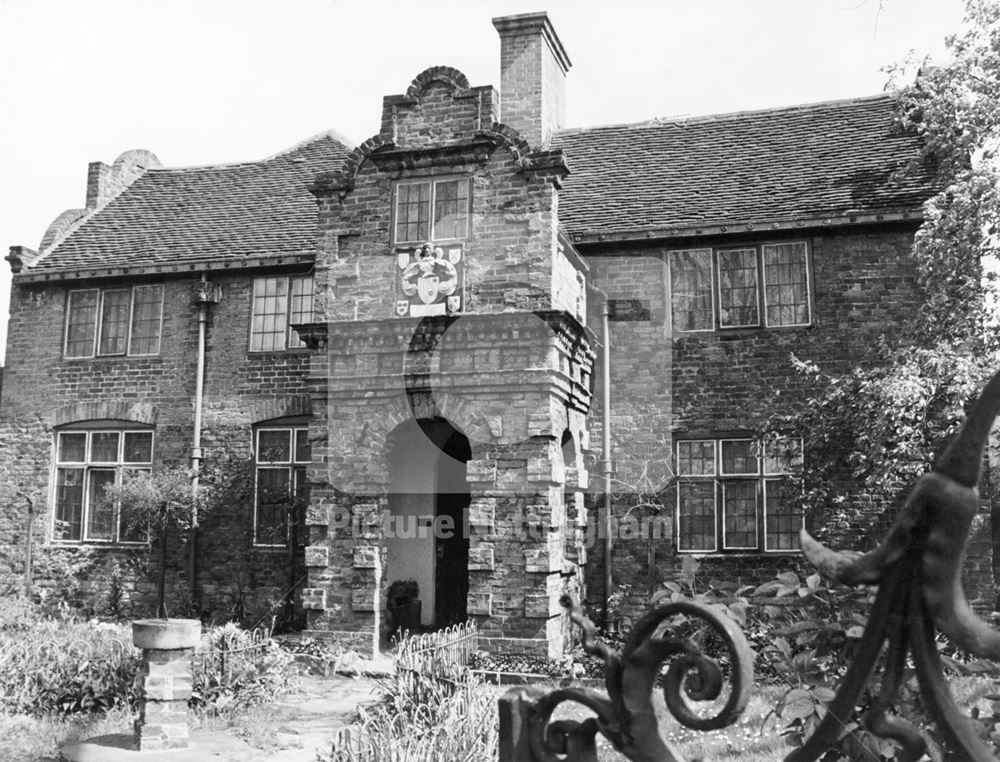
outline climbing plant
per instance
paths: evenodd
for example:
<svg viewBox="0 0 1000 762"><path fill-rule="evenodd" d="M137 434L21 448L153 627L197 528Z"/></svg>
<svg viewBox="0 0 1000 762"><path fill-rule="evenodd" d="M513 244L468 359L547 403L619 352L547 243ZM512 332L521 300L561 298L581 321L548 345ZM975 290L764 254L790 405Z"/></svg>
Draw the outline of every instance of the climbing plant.
<svg viewBox="0 0 1000 762"><path fill-rule="evenodd" d="M925 206L925 220L917 234L913 250L925 295L918 326L927 338L980 343L996 303L996 265L1000 251L997 234L1000 229L1000 179L996 162L1000 135L1000 4L993 0L966 0L964 31L947 38L948 59L942 62L908 60L890 69L890 86L895 88L899 128L914 131L922 137L922 150L902 173L912 173L922 166L932 168L940 190ZM916 77L904 84L916 66Z"/></svg>
<svg viewBox="0 0 1000 762"><path fill-rule="evenodd" d="M876 536L884 522L874 525L865 517L898 501L900 491L929 466L934 454L957 429L965 404L998 365L996 272L1000 251L1000 177L996 164L1000 135L1000 4L993 0L967 0L964 30L946 39L948 56L944 62L910 59L890 70L890 86L896 102L897 128L921 135L921 148L895 178L900 183L917 173L931 176L938 191L924 206L924 220L916 234L912 252L922 297L904 334L883 339L864 363L844 372L823 370L818 358L791 358L797 370L811 379L814 394L792 415L774 416L765 427L771 431L801 431L805 450L802 501L807 514L822 514L816 530L834 534L868 525Z"/></svg>

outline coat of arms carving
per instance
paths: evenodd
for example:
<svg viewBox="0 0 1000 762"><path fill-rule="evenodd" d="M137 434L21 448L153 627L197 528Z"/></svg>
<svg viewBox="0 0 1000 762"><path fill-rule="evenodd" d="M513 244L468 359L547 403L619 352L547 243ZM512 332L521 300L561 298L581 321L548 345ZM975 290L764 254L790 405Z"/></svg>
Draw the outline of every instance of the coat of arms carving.
<svg viewBox="0 0 1000 762"><path fill-rule="evenodd" d="M398 285L398 296L395 306L395 315L402 317L410 316L417 317L459 313L462 308L464 279L464 258L461 244L436 245L428 242L411 250L397 251Z"/></svg>

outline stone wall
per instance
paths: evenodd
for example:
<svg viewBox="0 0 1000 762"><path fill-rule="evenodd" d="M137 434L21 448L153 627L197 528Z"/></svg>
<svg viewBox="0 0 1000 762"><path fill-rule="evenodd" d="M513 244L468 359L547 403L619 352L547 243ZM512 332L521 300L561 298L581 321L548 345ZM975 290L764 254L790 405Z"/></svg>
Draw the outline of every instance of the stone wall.
<svg viewBox="0 0 1000 762"><path fill-rule="evenodd" d="M470 88L461 72L439 67L419 74L405 95L386 97L381 133L361 147L345 172L319 177L313 187L319 203L320 251L316 272L326 343L311 373L315 409L326 411L325 426L318 430L310 531L313 542L306 554L311 579L305 597L311 629L360 639L379 628L388 583L386 553L400 546L387 538L382 517L391 512L389 485L395 483L389 453L397 429L414 421L446 421L467 439L470 452L465 468L470 493L467 614L476 617L487 648L508 644L542 653L558 653L566 641L567 625L557 600L577 574L564 552L575 545L575 532L564 506L567 491L573 506L585 469L576 449L568 470L563 459L563 440L585 441L592 367L591 345L581 326L585 265L560 242L556 209L558 184L565 171L559 154L536 154L511 130L494 125L496 101L492 88ZM399 269L392 228L394 191L399 180L471 177L470 230L462 240L466 283L460 313L417 319L395 315Z"/></svg>

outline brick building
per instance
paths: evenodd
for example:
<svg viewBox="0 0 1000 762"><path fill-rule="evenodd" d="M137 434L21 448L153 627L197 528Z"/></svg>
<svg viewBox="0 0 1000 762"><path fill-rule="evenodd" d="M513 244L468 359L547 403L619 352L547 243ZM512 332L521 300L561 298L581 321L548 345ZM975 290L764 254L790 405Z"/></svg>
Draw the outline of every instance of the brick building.
<svg viewBox="0 0 1000 762"><path fill-rule="evenodd" d="M910 248L930 186L930 176L892 174L917 154L916 137L894 131L891 100L884 96L717 116L581 129L563 125L564 86L571 61L544 13L494 19L501 41L500 86L473 86L456 70L439 66L420 73L403 94L385 96L378 133L355 149L328 133L258 163L171 169L143 150L89 166L86 207L57 217L37 251L13 246L8 259L15 274L0 424L4 474L0 504L0 574L20 575L25 561L27 495L34 500L34 554L90 552L98 564L136 552L112 514L98 510L100 487L126 470L187 462L246 469L247 495L206 518L199 530L193 584L201 610L221 615L270 601L292 586L311 629L363 641L386 629L387 588L398 579L418 582L422 623L429 627L475 616L490 648L559 652L568 629L557 600L567 590L599 602L606 591L600 468L605 427L610 437L618 513L610 576L643 594L694 552L719 573L751 579L794 563L800 523L782 479L801 456L794 436L761 453L752 433L777 408L793 410L809 390L788 361L792 353L836 372L866 358L879 335L904 335L917 290ZM192 571L175 547L174 571L182 581ZM603 360L605 305L609 316L609 361ZM637 506L652 495L663 509Z"/></svg>

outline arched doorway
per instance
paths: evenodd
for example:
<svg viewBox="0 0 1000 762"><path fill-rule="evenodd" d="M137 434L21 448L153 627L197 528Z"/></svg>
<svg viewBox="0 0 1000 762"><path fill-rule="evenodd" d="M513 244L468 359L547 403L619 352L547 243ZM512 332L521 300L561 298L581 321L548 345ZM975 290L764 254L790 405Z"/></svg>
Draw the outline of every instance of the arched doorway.
<svg viewBox="0 0 1000 762"><path fill-rule="evenodd" d="M468 439L444 418L408 420L392 433L389 456L390 470L390 523L386 538L387 558L386 583L391 586L394 581L412 579L418 583L421 603L421 626L442 627L465 620L467 615L469 538L468 531L468 510L470 495L466 472L471 453Z"/></svg>

